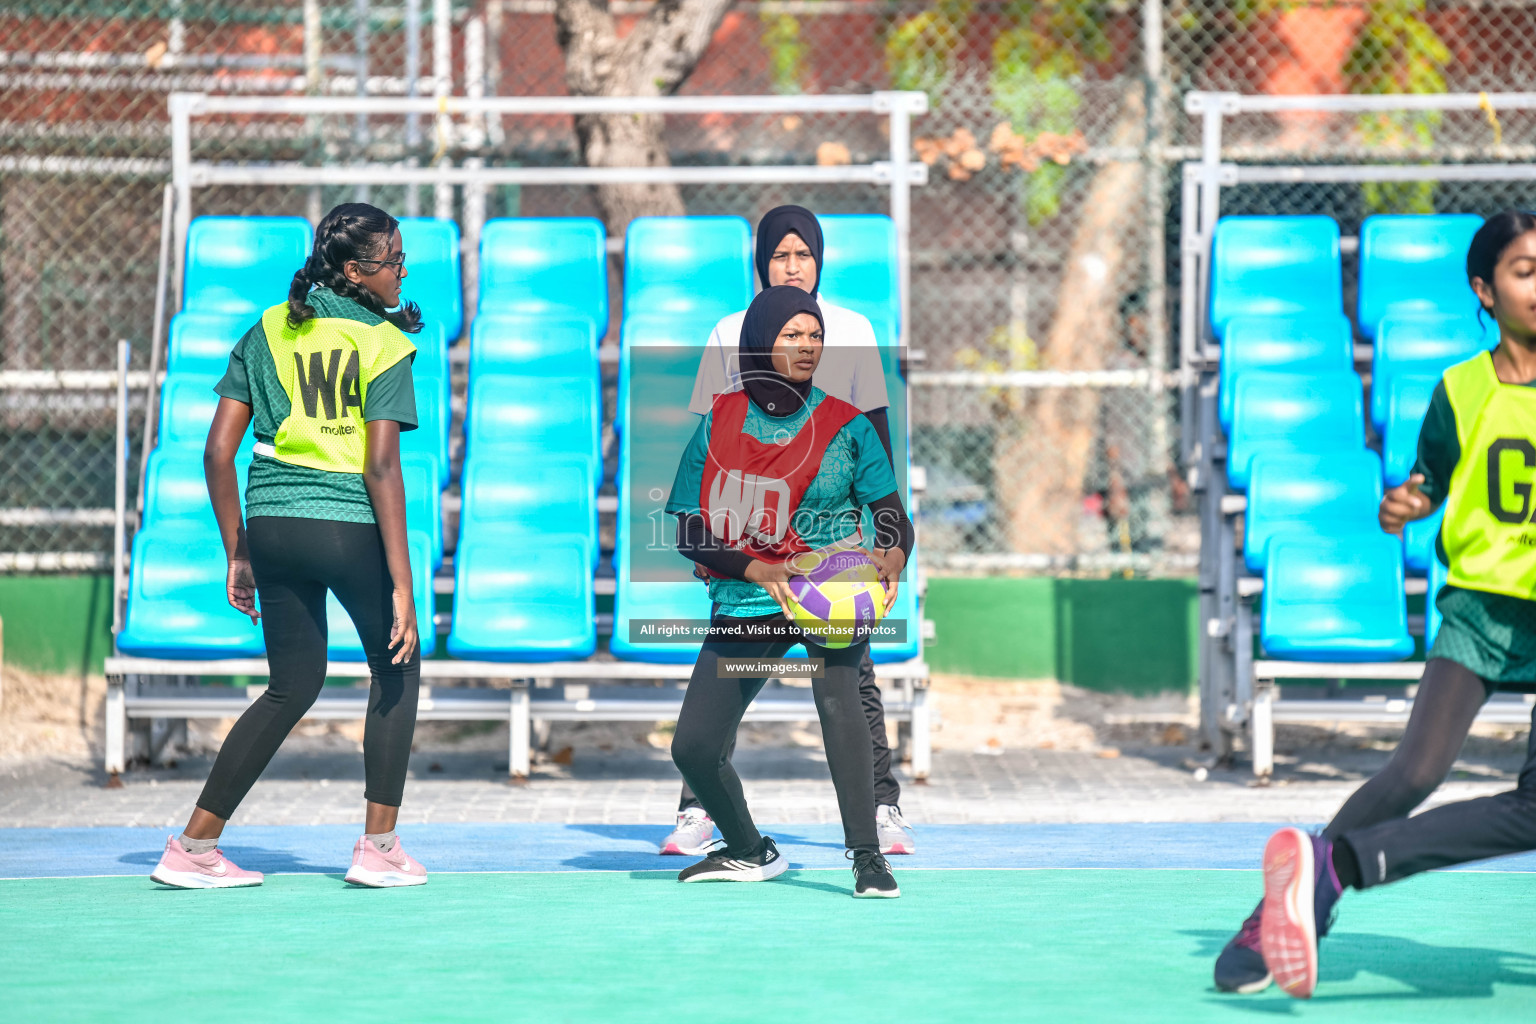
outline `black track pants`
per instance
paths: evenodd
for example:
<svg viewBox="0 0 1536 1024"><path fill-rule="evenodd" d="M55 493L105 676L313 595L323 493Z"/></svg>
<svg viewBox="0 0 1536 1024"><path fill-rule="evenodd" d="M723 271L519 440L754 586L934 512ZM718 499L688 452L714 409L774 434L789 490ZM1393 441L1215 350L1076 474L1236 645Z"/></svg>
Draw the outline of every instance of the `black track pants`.
<svg viewBox="0 0 1536 1024"><path fill-rule="evenodd" d="M314 703L324 684L327 661L326 592L333 591L357 628L369 663L372 679L364 732L365 799L397 807L401 801L415 723L420 679L419 655L406 664L392 665L388 643L393 622L392 583L377 525L278 517L254 517L247 522L247 536L271 675L267 691L241 716L224 741L196 806L225 819L229 819L290 732Z"/></svg>
<svg viewBox="0 0 1536 1024"><path fill-rule="evenodd" d="M1361 889L1394 881L1431 869L1536 849L1536 715L1526 761L1514 789L1502 794L1444 805L1410 818L1407 814L1439 786L1450 769L1490 688L1467 668L1445 659L1428 661L1404 738L1387 766L1358 790L1346 803L1324 833L1331 839L1346 842L1358 858Z"/></svg>
<svg viewBox="0 0 1536 1024"><path fill-rule="evenodd" d="M881 691L876 676L868 645L864 643L859 664L859 695L870 732L873 752L875 800L877 804L900 805L900 786L892 770L892 752L889 746ZM690 807L702 806L685 781L682 788L679 806L679 812ZM734 751L735 737L731 737L731 747L727 752L728 758Z"/></svg>
<svg viewBox="0 0 1536 1024"><path fill-rule="evenodd" d="M743 640L718 638L714 630L703 645L686 692L671 750L673 759L687 783L721 831L731 852L744 853L756 848L761 838L748 810L739 779L730 761L738 726L748 706L767 681L767 676L733 676L721 671L720 658L781 658L796 642L788 639ZM859 665L865 643L837 651L808 645L810 657L824 659L824 676L811 682L822 729L826 756L838 800L847 848L877 851L872 742L859 691ZM788 625L780 614L748 619L717 618L714 622Z"/></svg>

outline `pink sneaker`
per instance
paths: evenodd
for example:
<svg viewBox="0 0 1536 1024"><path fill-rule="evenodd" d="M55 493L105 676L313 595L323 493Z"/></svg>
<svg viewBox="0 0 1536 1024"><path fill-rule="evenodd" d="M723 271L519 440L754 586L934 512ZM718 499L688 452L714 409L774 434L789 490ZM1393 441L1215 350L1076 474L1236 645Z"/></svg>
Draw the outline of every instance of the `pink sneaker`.
<svg viewBox="0 0 1536 1024"><path fill-rule="evenodd" d="M708 852L716 825L701 807L690 807L677 815L676 828L661 842L660 853L664 855L682 855L703 856Z"/></svg>
<svg viewBox="0 0 1536 1024"><path fill-rule="evenodd" d="M178 888L197 889L256 886L263 883L264 877L261 873L243 870L227 859L221 850L216 849L204 854L189 854L174 835L168 838L161 860L150 876L153 881Z"/></svg>
<svg viewBox="0 0 1536 1024"><path fill-rule="evenodd" d="M354 848L352 865L345 876L345 882L368 887L389 887L421 885L427 883L427 874L424 868L403 850L403 846L397 836L394 847L387 853L381 853L373 843L361 836Z"/></svg>

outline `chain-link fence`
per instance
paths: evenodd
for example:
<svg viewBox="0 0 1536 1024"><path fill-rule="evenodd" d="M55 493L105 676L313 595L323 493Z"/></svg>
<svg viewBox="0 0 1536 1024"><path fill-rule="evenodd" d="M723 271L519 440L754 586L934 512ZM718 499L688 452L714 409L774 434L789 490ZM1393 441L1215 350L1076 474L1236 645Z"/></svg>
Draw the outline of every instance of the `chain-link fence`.
<svg viewBox="0 0 1536 1024"><path fill-rule="evenodd" d="M693 95L924 89L934 108L915 123L913 155L930 166L930 183L913 191L911 308L913 463L927 470L921 513L923 559L932 567L1072 571L1174 569L1192 566L1199 540L1177 455L1177 403L1167 375L1176 358L1180 162L1197 157L1200 125L1183 112L1181 96L1192 88L1267 93L1528 90L1536 79L1536 5L1525 0L1329 2L1184 0L1151 3L1078 0L763 0L732 4L681 92ZM565 70L553 0L346 2L17 0L0 17L0 553L106 554L112 489L110 391L56 391L34 371L110 370L115 339L128 337L141 370L149 354L162 186L170 171L166 97L171 90L302 95L565 94ZM194 156L222 161L400 161L568 166L581 160L580 140L568 116L439 120L422 117L225 118L198 128ZM1227 126L1226 153L1255 161L1530 161L1529 122L1490 105L1476 115L1253 116ZM661 137L677 164L870 162L889 149L876 120L843 115L668 117ZM397 212L464 216L464 202L484 202L486 215L602 215L593 187L499 186L469 196L421 187L201 188L195 213L295 213L310 216L361 193ZM1491 210L1532 203L1524 186L1412 185L1257 186L1226 191L1223 212L1328 212L1350 236L1368 212ZM884 190L860 186L797 187L715 184L680 189L688 212L757 215L792 200L826 213L882 212ZM642 21L650 3L613 1L620 28Z"/></svg>

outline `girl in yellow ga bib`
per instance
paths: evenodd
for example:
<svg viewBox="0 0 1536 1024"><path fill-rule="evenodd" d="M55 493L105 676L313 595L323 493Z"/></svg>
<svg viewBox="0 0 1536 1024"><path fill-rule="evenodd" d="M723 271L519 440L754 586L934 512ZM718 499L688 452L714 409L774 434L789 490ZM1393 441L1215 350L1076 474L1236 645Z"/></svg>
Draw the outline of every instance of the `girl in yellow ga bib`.
<svg viewBox="0 0 1536 1024"><path fill-rule="evenodd" d="M1273 971L1275 981L1293 995L1310 996L1318 976L1317 941L1328 927L1333 906L1345 888L1366 889L1435 868L1536 849L1536 747L1533 743L1515 789L1495 796L1450 804L1407 817L1445 779L1481 706L1496 689L1530 689L1536 678L1536 497L1536 214L1508 210L1488 219L1470 243L1465 270L1484 314L1491 315L1500 332L1497 346L1445 371L1420 433L1418 462L1408 482L1388 492L1380 505L1379 522L1388 533L1400 533L1407 522L1427 517L1443 502L1446 512L1437 547L1449 579L1437 598L1443 621L1427 660L1403 739L1385 768L1356 791L1319 836L1285 828L1271 838L1264 854L1265 900L1222 955L1230 983L1242 958L1245 935L1253 938L1265 962L1250 973Z"/></svg>

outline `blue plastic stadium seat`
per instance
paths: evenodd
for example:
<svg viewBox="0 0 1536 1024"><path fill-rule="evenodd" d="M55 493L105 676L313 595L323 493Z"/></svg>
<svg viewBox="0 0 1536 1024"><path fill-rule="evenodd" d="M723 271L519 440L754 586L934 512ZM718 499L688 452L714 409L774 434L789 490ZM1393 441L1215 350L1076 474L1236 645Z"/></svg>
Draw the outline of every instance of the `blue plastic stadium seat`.
<svg viewBox="0 0 1536 1024"><path fill-rule="evenodd" d="M592 376L596 381L598 373L597 330L592 321L583 317L547 317L516 314L482 313L476 317L471 329L469 375L472 380L486 373L517 373L538 376Z"/></svg>
<svg viewBox="0 0 1536 1024"><path fill-rule="evenodd" d="M1473 214L1442 214L1434 215L1374 215L1363 220L1359 240L1358 321L1363 335L1376 339L1382 318L1390 314L1449 313L1471 315L1478 309L1478 302L1465 277L1465 260L1472 237L1483 224L1483 218Z"/></svg>
<svg viewBox="0 0 1536 1024"><path fill-rule="evenodd" d="M259 657L265 652L261 629L227 604L225 589L227 562L220 534L201 519L161 519L134 538L125 624L118 636L118 648L125 654L143 657L181 659Z"/></svg>
<svg viewBox="0 0 1536 1024"><path fill-rule="evenodd" d="M435 459L439 472L439 488L446 487L449 480L448 424L450 416L449 397L449 384L447 378L426 378L415 380L415 395L418 429L401 432L400 443L402 455L420 453L431 455Z"/></svg>
<svg viewBox="0 0 1536 1024"><path fill-rule="evenodd" d="M701 331L696 328L702 322L690 318L651 314L635 314L624 318L621 329L621 343L623 347L647 346L652 347L702 347L706 344L717 321L710 321Z"/></svg>
<svg viewBox="0 0 1536 1024"><path fill-rule="evenodd" d="M1497 329L1487 317L1482 323L1472 314L1399 315L1394 313L1382 318L1373 354L1370 416L1379 434L1384 432L1387 419L1387 401L1393 377L1405 374L1440 377L1446 369L1494 346L1498 339Z"/></svg>
<svg viewBox="0 0 1536 1024"><path fill-rule="evenodd" d="M453 625L448 644L454 656L507 661L586 657L595 649L592 571L598 554L594 466L585 458L556 458L538 452L534 470L527 459L480 453L467 464L463 480Z"/></svg>
<svg viewBox="0 0 1536 1024"><path fill-rule="evenodd" d="M425 378L441 379L446 381L449 377L448 342L445 329L441 323L427 321L420 332L405 337L418 349L412 361L411 372L414 380L419 381Z"/></svg>
<svg viewBox="0 0 1536 1024"><path fill-rule="evenodd" d="M423 532L410 528L408 535L421 657L428 658L436 652L437 636L434 621L433 569L430 560L431 539ZM338 661L363 661L366 657L360 637L351 619L333 592L327 592L328 644L328 658Z"/></svg>
<svg viewBox="0 0 1536 1024"><path fill-rule="evenodd" d="M644 379L638 385L648 392L643 396L652 407L686 411L697 373L702 352L716 321L706 322L685 317L636 315L625 317L621 329L621 346L614 428L622 436L630 414L629 408L634 389L630 382L638 370ZM659 349L637 357L635 351L643 348ZM658 397L663 389L671 400ZM686 444L687 436L682 435L680 442Z"/></svg>
<svg viewBox="0 0 1536 1024"><path fill-rule="evenodd" d="M1419 436L1434 391L1440 380L1440 376L1401 375L1389 378L1385 422L1382 428L1384 475L1386 487L1394 487L1406 481L1416 461Z"/></svg>
<svg viewBox="0 0 1536 1024"><path fill-rule="evenodd" d="M199 453L204 447L220 397L213 390L222 374L187 374L183 375L168 375L162 387L157 442L158 446L193 445Z"/></svg>
<svg viewBox="0 0 1536 1024"><path fill-rule="evenodd" d="M1364 447L1363 393L1360 378L1350 372L1319 374L1311 376L1257 371L1244 374L1236 382L1232 430L1229 436L1227 471L1229 484L1235 491L1247 490L1253 456L1261 451L1294 452L1321 454L1355 451Z"/></svg>
<svg viewBox="0 0 1536 1024"><path fill-rule="evenodd" d="M255 317L279 298L287 296L293 277L308 258L312 243L312 229L307 221L298 217L244 217L212 216L194 218L188 232L182 310Z"/></svg>
<svg viewBox="0 0 1536 1024"><path fill-rule="evenodd" d="M1338 225L1330 216L1234 216L1221 218L1216 226L1212 257L1210 314L1213 330L1218 338L1224 338L1227 324L1235 316L1334 316L1343 314L1342 285Z"/></svg>
<svg viewBox="0 0 1536 1024"><path fill-rule="evenodd" d="M530 377L565 377L586 378L590 383L592 405L601 421L601 376L597 349L598 329L590 319L529 316L514 314L483 314L476 317L471 332L469 367L470 382L491 374L518 374Z"/></svg>
<svg viewBox="0 0 1536 1024"><path fill-rule="evenodd" d="M472 381L466 423L466 444L469 459L488 453L527 452L531 467L540 456L576 456L587 460L596 468L599 457L599 415L589 377L536 377L508 374L486 374Z"/></svg>
<svg viewBox="0 0 1536 1024"><path fill-rule="evenodd" d="M414 302L419 306L425 323L441 325L446 340L450 342L458 338L464 328L463 287L460 265L460 236L457 224L451 220L422 217L405 217L399 221L407 274L402 285L402 300Z"/></svg>
<svg viewBox="0 0 1536 1024"><path fill-rule="evenodd" d="M1241 374L1252 371L1271 371L1306 374L1352 371L1354 363L1350 324L1341 313L1337 316L1304 317L1236 316L1228 324L1220 355L1218 411L1222 428L1230 432L1236 381Z"/></svg>
<svg viewBox="0 0 1536 1024"><path fill-rule="evenodd" d="M1267 547L1275 537L1300 535L1321 536L1367 532L1377 528L1377 514L1382 494L1381 463L1376 453L1362 449L1321 454L1262 452L1253 458L1244 528L1244 558L1248 569L1263 574L1268 561Z"/></svg>
<svg viewBox="0 0 1536 1024"><path fill-rule="evenodd" d="M1401 549L1396 539L1378 531L1330 537L1279 534L1269 541L1269 564L1262 598L1261 643L1268 656L1284 660L1358 662L1401 660L1414 652L1415 644L1408 631Z"/></svg>
<svg viewBox="0 0 1536 1024"><path fill-rule="evenodd" d="M819 277L819 295L836 304L863 314L876 326L876 335L882 344L896 344L900 310L897 277L897 252L894 225L887 215L866 215L832 215L819 217L824 239L824 266Z"/></svg>
<svg viewBox="0 0 1536 1024"><path fill-rule="evenodd" d="M1431 571L1438 562L1437 541L1444 514L1444 502L1431 516L1406 524L1403 533L1404 560L1408 568L1419 571Z"/></svg>
<svg viewBox="0 0 1536 1024"><path fill-rule="evenodd" d="M696 660L701 644L697 642L664 639L656 642L631 642L631 623L634 619L703 621L710 619L712 608L706 586L699 581L635 581L630 579L627 565L620 561L614 604L614 630L610 640L610 649L616 658L650 663L683 664Z"/></svg>
<svg viewBox="0 0 1536 1024"><path fill-rule="evenodd" d="M447 648L454 657L496 661L538 662L586 658L596 650L596 636L593 581L589 537L532 530L510 523L487 524L456 552L455 610Z"/></svg>
<svg viewBox="0 0 1536 1024"><path fill-rule="evenodd" d="M482 229L480 247L480 278L477 317L489 314L590 321L598 340L606 333L609 318L605 227L596 218L499 218L488 221Z"/></svg>
<svg viewBox="0 0 1536 1024"><path fill-rule="evenodd" d="M407 527L410 532L420 531L428 538L431 559L430 566L434 570L441 565L443 554L443 534L441 504L440 466L435 455L425 452L402 452L401 459L402 479L406 502Z"/></svg>
<svg viewBox="0 0 1536 1024"><path fill-rule="evenodd" d="M729 216L702 216L694 217L640 217L631 222L625 238L624 316L661 315L704 325L700 344L707 340L707 332L718 319L747 307L753 295L749 224L742 218Z"/></svg>
<svg viewBox="0 0 1536 1024"><path fill-rule="evenodd" d="M208 491L203 464L203 451L201 447L176 445L158 447L151 452L146 466L143 511L143 527L148 530L164 520L200 520L209 531L217 528ZM240 491L244 495L251 458L250 448L242 448L237 454L235 461Z"/></svg>
<svg viewBox="0 0 1536 1024"><path fill-rule="evenodd" d="M562 534L586 536L594 565L598 551L595 469L591 461L582 457L562 457L541 453L534 459L524 459L520 453L501 457L493 452L478 455L467 462L461 484L462 498L459 524L461 545L485 535L517 527L527 529L541 526Z"/></svg>
<svg viewBox="0 0 1536 1024"><path fill-rule="evenodd" d="M1432 648L1443 618L1438 608L1437 598L1447 579L1448 568L1435 556L1428 565L1428 582L1426 598L1426 638L1425 647L1426 653Z"/></svg>
<svg viewBox="0 0 1536 1024"><path fill-rule="evenodd" d="M186 312L175 315L170 324L165 370L170 374L197 374L221 376L227 368L229 357L235 345L258 320L258 315Z"/></svg>

